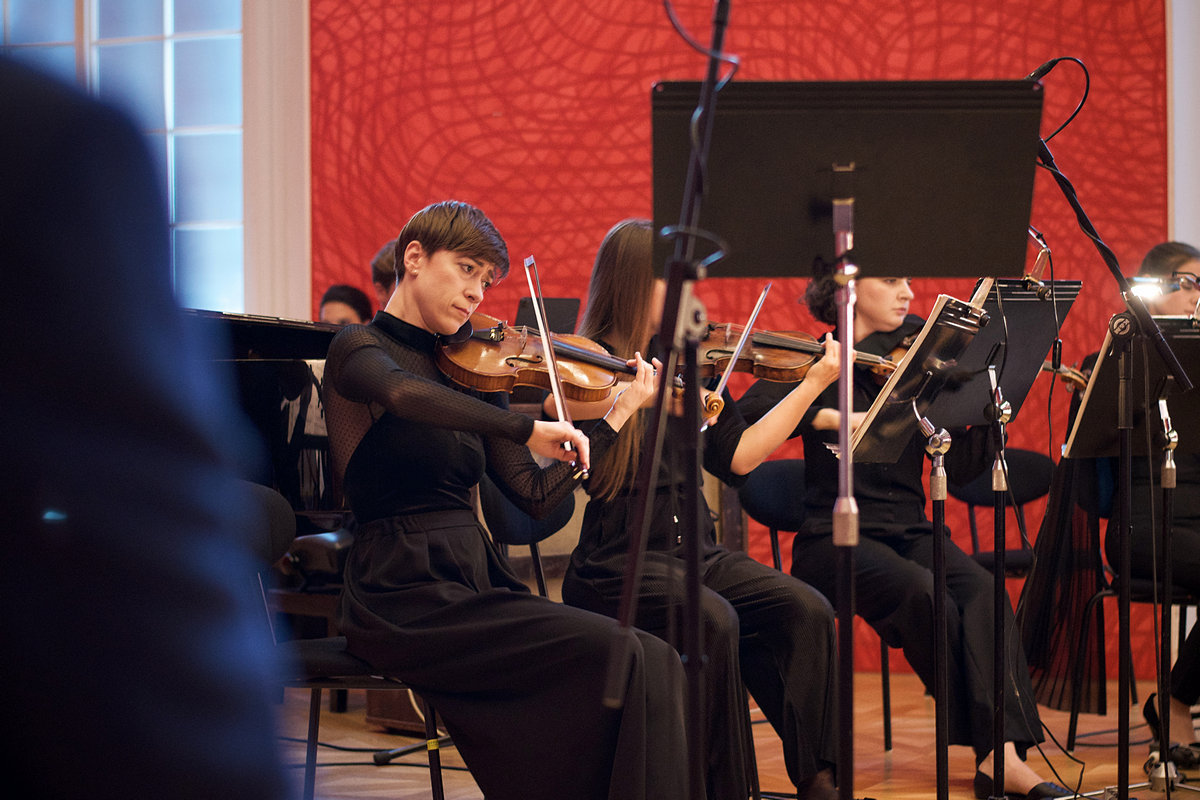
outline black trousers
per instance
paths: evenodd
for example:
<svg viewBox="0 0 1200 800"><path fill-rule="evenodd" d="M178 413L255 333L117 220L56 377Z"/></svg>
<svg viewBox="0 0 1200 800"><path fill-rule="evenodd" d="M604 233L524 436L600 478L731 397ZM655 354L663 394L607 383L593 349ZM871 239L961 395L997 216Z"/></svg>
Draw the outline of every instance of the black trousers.
<svg viewBox="0 0 1200 800"><path fill-rule="evenodd" d="M836 758L836 638L834 610L815 589L740 552L718 548L707 551L703 562L701 611L705 661L703 672L706 733L706 780L710 800L746 797L752 744L744 690L748 690L781 738L788 774L795 785L834 765ZM684 606L683 561L669 553L646 553L636 624L644 630L677 642ZM605 570L605 577L585 573L591 566L569 570L563 585L564 602L611 616L617 613L622 573Z"/></svg>
<svg viewBox="0 0 1200 800"><path fill-rule="evenodd" d="M933 535L929 527L914 526L882 539L863 534L855 552L856 613L867 621L890 647L899 647L928 690L933 688L935 627L933 612ZM980 760L991 751L993 740L993 575L946 538L948 657L948 742L972 747ZM1044 739L1024 653L1016 633L1009 637L1005 707L1005 735L1021 752ZM837 550L830 535L797 535L794 539L791 573L835 600L837 591ZM1012 609L1005 611L1009 630L1014 630Z"/></svg>

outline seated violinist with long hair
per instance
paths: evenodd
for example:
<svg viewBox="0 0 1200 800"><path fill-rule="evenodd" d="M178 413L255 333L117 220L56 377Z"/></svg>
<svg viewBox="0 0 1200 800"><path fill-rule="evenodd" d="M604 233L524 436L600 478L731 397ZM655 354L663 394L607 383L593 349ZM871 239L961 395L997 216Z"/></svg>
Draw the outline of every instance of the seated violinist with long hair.
<svg viewBox="0 0 1200 800"><path fill-rule="evenodd" d="M836 647L834 617L829 603L811 587L716 541L711 513L700 496L701 618L704 646L702 677L706 745L704 764L708 800L746 800L754 771L746 688L782 739L786 767L800 798L831 800L836 796ZM606 455L596 457L597 470L584 486L591 497L585 510L580 540L571 557L561 594L567 604L616 616L629 564L628 556L636 478L648 423L640 416L629 420ZM648 350L661 318L666 283L654 273L651 222L632 218L617 224L605 236L596 257L579 334L599 342L621 359ZM681 627L684 604L684 504L690 500L684 443L699 434L683 427L684 418L674 413L668 419L660 469L652 479L651 513L635 624L666 639ZM837 376L837 344L811 366L804 381L784 386L782 399L755 425L747 425L728 395L723 409L703 432L703 464L712 475L735 485L784 441L812 400ZM590 410L574 405L571 412L583 429L605 410L602 404Z"/></svg>

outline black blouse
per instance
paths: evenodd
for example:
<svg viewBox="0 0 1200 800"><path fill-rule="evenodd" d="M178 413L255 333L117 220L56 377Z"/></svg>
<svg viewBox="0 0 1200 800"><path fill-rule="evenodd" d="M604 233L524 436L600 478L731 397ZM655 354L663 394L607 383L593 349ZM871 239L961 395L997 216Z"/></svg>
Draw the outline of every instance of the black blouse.
<svg viewBox="0 0 1200 800"><path fill-rule="evenodd" d="M918 434L911 437L895 464L855 463L853 490L864 532L874 526L879 529L895 526L903 528L926 523L923 475L925 440ZM805 501L808 518L817 523L828 522L838 494L839 461L827 445L837 445L838 430L818 430L812 426L815 415L823 408L838 409L838 385L835 381L814 401L791 436L803 437L806 466L806 488ZM989 465L988 428L981 426L977 428L951 430L952 444L946 456L947 473L954 482L966 482ZM758 381L739 399L739 406L748 423L759 419L792 388L790 384ZM854 345L857 352L885 356L898 346L903 339L923 326L922 318L910 315L900 327L892 331L872 334ZM877 378L867 367L855 366L853 373L853 411L867 411L882 387Z"/></svg>
<svg viewBox="0 0 1200 800"><path fill-rule="evenodd" d="M359 522L397 515L473 508L470 492L485 471L515 494L514 500L535 517L550 509L574 489L575 468L565 462L543 470L524 445L532 433L534 420L507 408L507 394L485 394L456 385L441 372L436 363L437 336L381 311L368 326L347 326L333 339L325 376L346 399L369 404L375 421L354 451L346 468L343 491ZM617 435L606 422L591 429L593 459L598 458Z"/></svg>

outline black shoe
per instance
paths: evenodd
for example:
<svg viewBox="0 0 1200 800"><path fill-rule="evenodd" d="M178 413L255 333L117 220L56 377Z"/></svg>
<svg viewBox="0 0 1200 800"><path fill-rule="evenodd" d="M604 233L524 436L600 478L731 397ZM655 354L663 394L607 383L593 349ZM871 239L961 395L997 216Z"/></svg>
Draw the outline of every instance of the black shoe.
<svg viewBox="0 0 1200 800"><path fill-rule="evenodd" d="M1189 746L1176 742L1170 742L1169 760L1180 770L1196 770L1200 765L1200 742L1192 742ZM1143 707L1143 716L1153 736L1152 750L1158 749L1160 740L1160 720L1156 700L1156 694L1151 694Z"/></svg>
<svg viewBox="0 0 1200 800"><path fill-rule="evenodd" d="M1075 797L1075 792L1051 781L1046 781L1036 785L1026 794L1011 792L1005 793L1009 800L1051 800L1055 798ZM976 800L985 800L992 796L993 784L992 778L985 773L977 770L974 777L973 787Z"/></svg>

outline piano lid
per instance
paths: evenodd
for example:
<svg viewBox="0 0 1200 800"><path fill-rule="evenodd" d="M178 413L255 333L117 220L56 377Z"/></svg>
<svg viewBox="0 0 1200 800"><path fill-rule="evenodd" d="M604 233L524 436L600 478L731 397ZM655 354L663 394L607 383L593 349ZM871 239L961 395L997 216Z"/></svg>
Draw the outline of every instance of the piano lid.
<svg viewBox="0 0 1200 800"><path fill-rule="evenodd" d="M257 315L231 313L192 309L183 309L186 318L198 325L211 340L229 344L228 359L325 359L331 339L341 327L332 324Z"/></svg>

